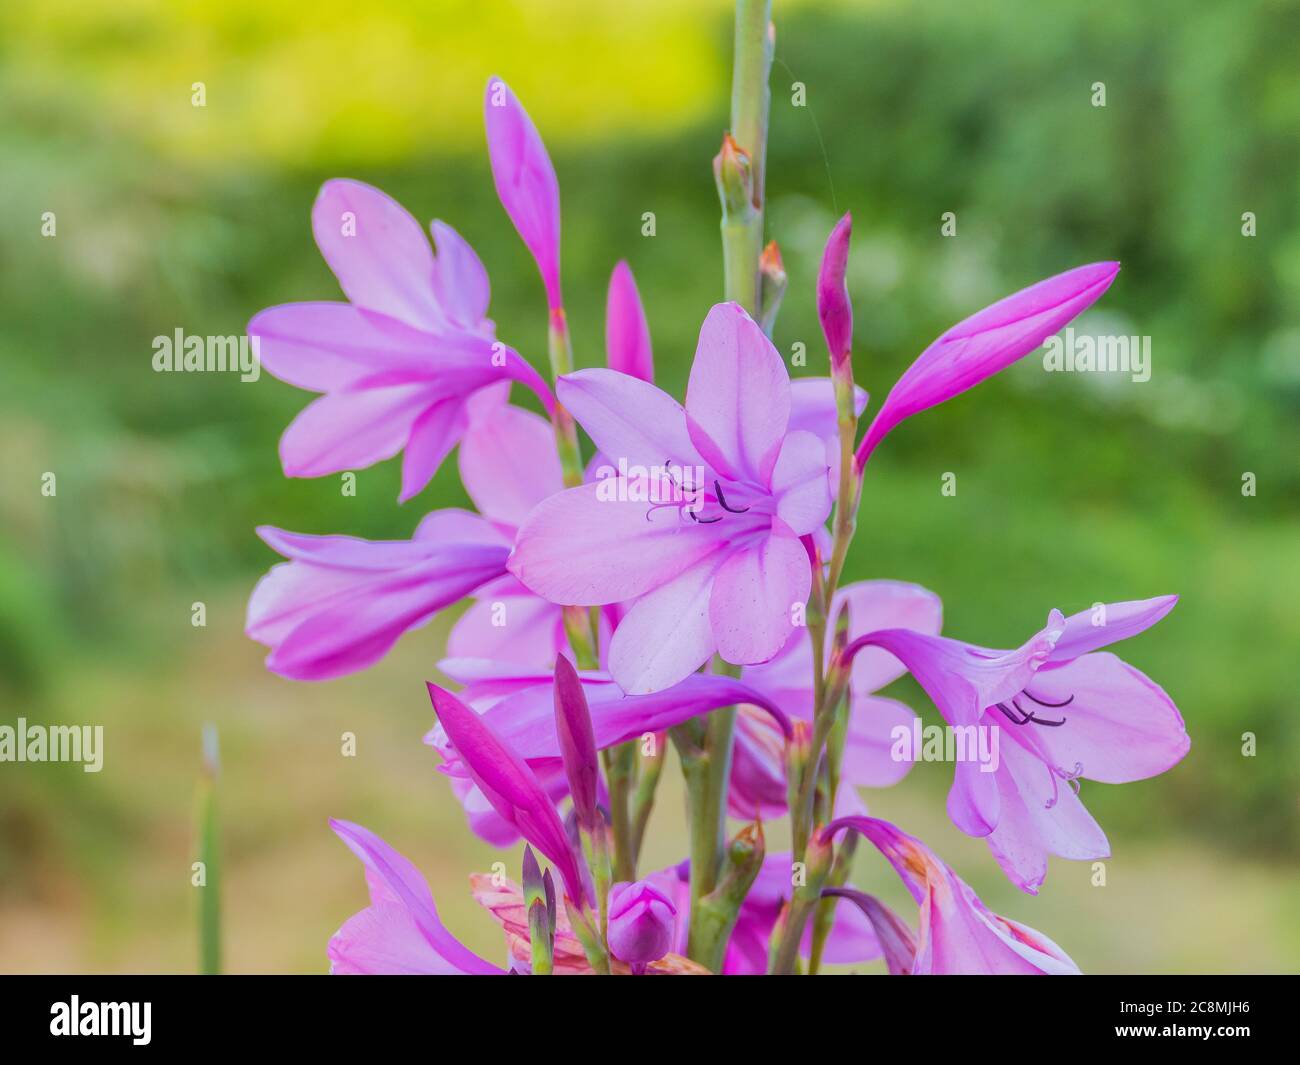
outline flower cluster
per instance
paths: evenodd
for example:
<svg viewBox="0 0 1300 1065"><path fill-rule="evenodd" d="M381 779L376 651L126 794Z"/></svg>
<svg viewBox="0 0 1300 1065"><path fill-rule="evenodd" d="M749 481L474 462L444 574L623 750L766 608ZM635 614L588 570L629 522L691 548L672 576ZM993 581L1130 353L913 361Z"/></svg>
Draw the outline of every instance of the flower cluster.
<svg viewBox="0 0 1300 1065"><path fill-rule="evenodd" d="M847 214L830 233L815 293L831 376L793 379L768 336L786 277L774 244L752 262L754 301L718 303L703 320L683 404L655 384L650 330L631 270L619 262L608 285L606 367L574 370L561 288L559 186L538 130L504 83L491 80L484 105L491 169L500 201L538 267L546 294L552 380L545 380L488 319L489 278L473 248L446 223L433 221L430 241L412 216L377 189L348 179L326 182L312 210L313 232L347 299L265 309L248 325L271 375L319 394L287 428L279 448L286 476L321 476L402 455L401 502L418 495L453 450L473 508L430 512L408 540L378 542L260 528L263 540L285 558L259 582L249 602L247 634L269 647L268 669L296 680L323 680L369 668L406 632L468 597L438 668L461 689L427 685L438 722L426 737L474 833L500 848L526 841L520 880L474 875L473 895L502 927L508 960L503 968L470 952L442 925L426 882L412 864L364 827L336 820L332 827L365 866L371 904L341 925L327 950L334 973L784 973L881 958L891 973L1075 973L1075 963L1045 935L991 911L922 841L868 813L856 788L896 785L912 767L895 740L916 722L914 710L877 692L910 672L954 733L991 736L998 760L957 759L947 812L960 831L984 839L1009 880L1031 895L1044 883L1049 855L1084 861L1109 856L1108 840L1079 797L1083 778L1117 784L1159 774L1184 757L1189 742L1176 706L1157 684L1103 648L1155 624L1173 608L1175 596L1104 605L1067 617L1052 609L1045 626L1015 650L992 649L940 635L942 604L935 592L897 580L841 581L869 459L901 421L967 390L1027 354L1103 295L1119 269L1106 261L1072 269L998 301L940 335L896 382L858 438L867 396L854 382ZM643 872L639 857L669 744L677 749L688 794L690 854L679 866ZM856 842L876 847L918 903L909 918L848 883ZM725 211L754 215L753 156L728 137L716 168ZM762 823L789 816L793 851L767 854ZM518 384L545 414L514 404ZM729 840L726 815L747 822ZM596 448L584 460L578 425Z"/></svg>

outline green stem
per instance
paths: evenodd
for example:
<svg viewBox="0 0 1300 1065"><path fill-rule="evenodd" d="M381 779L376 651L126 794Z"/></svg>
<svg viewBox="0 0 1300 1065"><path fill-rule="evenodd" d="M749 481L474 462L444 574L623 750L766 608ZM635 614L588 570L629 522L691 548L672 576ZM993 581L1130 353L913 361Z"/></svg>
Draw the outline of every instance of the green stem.
<svg viewBox="0 0 1300 1065"><path fill-rule="evenodd" d="M631 741L602 751L610 802L611 825L613 840L613 875L615 881L632 881L636 879L636 847L630 808L630 804L637 753L637 741Z"/></svg>
<svg viewBox="0 0 1300 1065"><path fill-rule="evenodd" d="M575 423L571 415L557 401L552 416L552 421L564 479L565 487L574 487L583 484L583 470ZM557 308L550 312L548 331L548 352L553 381L573 370L573 356L571 339L564 310Z"/></svg>

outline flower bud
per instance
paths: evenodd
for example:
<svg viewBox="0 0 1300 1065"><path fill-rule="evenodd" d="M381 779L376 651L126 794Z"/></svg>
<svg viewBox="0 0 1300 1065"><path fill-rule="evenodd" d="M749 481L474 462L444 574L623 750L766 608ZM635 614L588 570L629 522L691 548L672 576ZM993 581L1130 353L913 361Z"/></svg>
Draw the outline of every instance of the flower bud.
<svg viewBox="0 0 1300 1065"><path fill-rule="evenodd" d="M611 951L615 957L635 967L643 966L664 956L671 948L675 928L676 906L667 895L647 881L615 884L609 897L608 940Z"/></svg>
<svg viewBox="0 0 1300 1065"><path fill-rule="evenodd" d="M759 296L760 324L766 334L771 334L775 319L787 287L787 277L777 241L770 241L764 249L760 258L760 291Z"/></svg>
<svg viewBox="0 0 1300 1065"><path fill-rule="evenodd" d="M826 244L817 284L817 304L818 314L829 351L833 369L838 369L849 360L852 342L853 319L846 281L846 274L851 226L851 215L846 213L833 229Z"/></svg>
<svg viewBox="0 0 1300 1065"><path fill-rule="evenodd" d="M722 204L724 216L743 214L752 208L753 190L752 160L749 154L735 142L730 133L724 133L722 147L713 162L716 183Z"/></svg>
<svg viewBox="0 0 1300 1065"><path fill-rule="evenodd" d="M569 784L575 813L580 827L590 832L602 828L602 820L597 805L598 755L585 692L573 666L563 654L556 658L554 678L554 699L556 730L565 771Z"/></svg>

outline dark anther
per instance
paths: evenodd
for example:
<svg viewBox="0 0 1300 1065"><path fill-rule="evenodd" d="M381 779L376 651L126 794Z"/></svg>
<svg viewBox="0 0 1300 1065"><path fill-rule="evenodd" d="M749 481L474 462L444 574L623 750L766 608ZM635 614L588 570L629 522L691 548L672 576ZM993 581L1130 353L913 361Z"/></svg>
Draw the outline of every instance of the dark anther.
<svg viewBox="0 0 1300 1065"><path fill-rule="evenodd" d="M1004 703L995 704L996 708L1002 711L1012 723L1021 726L1032 723L1048 727L1060 727L1066 723L1066 719L1056 720L1049 720L1040 718L1032 711L1027 711L1018 704L1018 696L1011 700L1011 704L1015 709L1015 713ZM1066 703L1058 704L1047 704L1035 699L1033 700L1041 705L1068 705L1069 699ZM1017 718L1016 713L1020 714Z"/></svg>
<svg viewBox="0 0 1300 1065"><path fill-rule="evenodd" d="M700 518L693 510L688 510L687 512L692 520L702 524L709 524L718 522L722 520L721 515L713 518L705 519Z"/></svg>
<svg viewBox="0 0 1300 1065"><path fill-rule="evenodd" d="M1074 695L1070 696L1062 702L1056 703L1042 700L1034 696L1026 688L1023 692L1028 698L1042 706L1050 708L1058 708L1066 706L1073 703Z"/></svg>
<svg viewBox="0 0 1300 1065"><path fill-rule="evenodd" d="M715 489L718 499L719 505L728 512L738 514L747 512L750 508L749 506L741 508L734 508L728 505L726 499L719 481L715 480Z"/></svg>

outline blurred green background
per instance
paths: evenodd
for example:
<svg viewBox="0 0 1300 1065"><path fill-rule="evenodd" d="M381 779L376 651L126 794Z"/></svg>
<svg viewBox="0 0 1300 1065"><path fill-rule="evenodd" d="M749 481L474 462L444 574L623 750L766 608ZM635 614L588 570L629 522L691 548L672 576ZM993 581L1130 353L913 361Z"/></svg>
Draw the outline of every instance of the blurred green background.
<svg viewBox="0 0 1300 1065"><path fill-rule="evenodd" d="M324 824L337 815L372 827L426 870L448 926L492 958L502 949L494 924L468 899L465 877L494 856L468 832L420 737L432 720L424 689L450 619L409 636L371 673L322 685L297 685L268 674L241 631L247 591L274 558L252 534L255 523L376 537L406 537L427 509L466 501L451 462L418 500L397 508L397 462L359 472L356 498L342 496L338 479L285 480L276 439L309 395L269 378L152 373L152 340L159 333L238 334L256 309L289 300L340 298L310 236L309 207L324 178L350 175L382 186L422 220L445 218L471 240L490 270L499 334L545 365L541 284L493 194L481 129L482 85L494 73L508 79L542 130L562 181L565 291L580 365L603 362L603 293L615 260L630 260L649 312L661 385L681 390L702 316L722 290L711 160L727 121L731 18L726 3L691 0L495 3L11 0L0 12L0 455L0 719L105 725L105 769L0 764L0 970L193 971L196 966L193 811L202 721L220 727L227 969L323 971L327 936L365 900L361 869ZM1077 263L1118 257L1125 270L1080 328L1152 336L1152 380L1044 373L1038 356L896 431L873 460L849 574L918 580L943 595L948 634L1013 647L1056 607L1180 592L1172 617L1122 650L1178 701L1193 741L1189 758L1162 778L1117 788L1085 783L1084 798L1113 841L1106 888L1092 887L1088 864L1055 861L1041 897L1021 896L942 812L951 767L921 764L899 788L867 796L873 810L928 840L1000 911L1046 931L1089 971L1293 971L1300 967L1300 707L1300 88L1295 67L1300 5L1290 0L1153 0L1144 4L777 1L768 216L791 280L774 339L784 353L805 342L811 372L825 372L812 295L819 250L837 213L853 210L857 377L877 398L934 335L991 300ZM684 854L675 769L667 770L648 861L668 864ZM861 857L857 880L901 901L882 863ZM358 757L339 757L341 732L357 733ZM931 719L934 713L905 681L897 691ZM957 213L957 237L939 235L944 211ZM207 603L207 627L191 626L192 602ZM943 473L957 473L957 496L939 494ZM57 497L41 496L44 472L57 473ZM41 236L42 213L55 212L57 236ZM657 236L641 236L643 212L655 212ZM1258 236L1241 235L1244 211L1256 214ZM794 82L805 83L807 107L791 106Z"/></svg>

